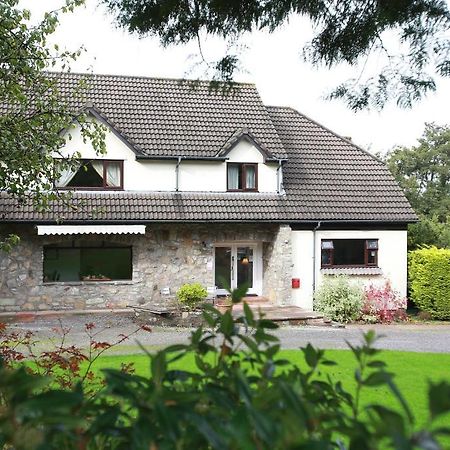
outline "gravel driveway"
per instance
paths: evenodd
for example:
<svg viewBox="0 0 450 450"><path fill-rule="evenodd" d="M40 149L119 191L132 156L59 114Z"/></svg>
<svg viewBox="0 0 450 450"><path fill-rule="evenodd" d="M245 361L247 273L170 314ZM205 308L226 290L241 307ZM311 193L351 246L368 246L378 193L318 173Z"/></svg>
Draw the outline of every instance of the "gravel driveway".
<svg viewBox="0 0 450 450"><path fill-rule="evenodd" d="M308 326L285 326L276 331L283 348L294 349L305 345L309 342L317 347L325 349L342 349L347 348L346 340L355 345L360 342L362 333L370 329L375 329L378 335L383 336L377 343L377 347L384 349L424 352L450 352L450 324L428 325L406 324L408 325L351 325L344 328L339 328ZM33 331L43 347L51 346L50 339L55 336L54 328L60 327L60 319L63 326L71 329L68 341L78 346L86 346L89 341L83 327L86 322L95 322L96 326L95 330L100 332L96 339L100 341L114 342L121 333L127 335L137 329L137 325L133 323L133 314L66 315L59 319L52 316L36 318L10 324L11 329L29 330ZM187 342L191 330L183 328L160 328L154 327L150 333L141 330L131 338L123 343L120 348L116 348L114 352L125 353L141 352L137 344L138 340L143 346L156 347Z"/></svg>

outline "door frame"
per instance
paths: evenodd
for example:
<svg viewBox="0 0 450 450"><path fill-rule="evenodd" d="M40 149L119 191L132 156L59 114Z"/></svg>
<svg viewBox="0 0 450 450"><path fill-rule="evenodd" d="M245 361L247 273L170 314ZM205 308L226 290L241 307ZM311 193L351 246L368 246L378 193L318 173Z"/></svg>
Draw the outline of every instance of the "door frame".
<svg viewBox="0 0 450 450"><path fill-rule="evenodd" d="M240 247L249 247L253 248L253 286L249 289L248 294L257 295L262 296L263 274L263 243L258 241L225 241L223 242L218 242L214 244L213 272L215 277L215 247L230 247L232 253L236 258L237 248ZM218 289L214 278L214 282L216 291L216 295L226 295L229 293L224 289ZM234 280L237 280L237 264L234 267ZM232 289L235 287L232 280ZM230 273L231 271L231 265L230 267Z"/></svg>

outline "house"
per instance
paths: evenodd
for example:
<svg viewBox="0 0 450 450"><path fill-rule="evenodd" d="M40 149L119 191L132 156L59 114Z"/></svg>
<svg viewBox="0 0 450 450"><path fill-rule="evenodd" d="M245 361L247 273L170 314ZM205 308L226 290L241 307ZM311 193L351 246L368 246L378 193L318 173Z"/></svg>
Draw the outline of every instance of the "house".
<svg viewBox="0 0 450 450"><path fill-rule="evenodd" d="M107 154L99 156L82 140L78 129L71 130L64 152L81 152L80 169L62 173L57 188L73 190L72 206L55 200L47 211L36 211L30 202L20 203L6 195L0 196L2 229L18 233L23 240L11 253L1 255L0 308L13 311L21 310L120 307L142 303L165 304L167 293L174 292L184 283L199 282L220 294L225 292L223 279L233 287L245 281L250 284L250 293L263 296L280 305L295 305L311 310L313 292L326 276L343 273L365 282L380 282L387 278L397 290L406 295L407 259L407 224L416 220L416 216L386 167L372 155L292 108L264 106L254 84L239 84L229 93L211 89L208 82L193 84L179 80L118 76L94 75L88 77L87 103L75 105L86 110L92 119L105 124ZM69 92L83 75L66 73L60 77L61 87Z"/></svg>

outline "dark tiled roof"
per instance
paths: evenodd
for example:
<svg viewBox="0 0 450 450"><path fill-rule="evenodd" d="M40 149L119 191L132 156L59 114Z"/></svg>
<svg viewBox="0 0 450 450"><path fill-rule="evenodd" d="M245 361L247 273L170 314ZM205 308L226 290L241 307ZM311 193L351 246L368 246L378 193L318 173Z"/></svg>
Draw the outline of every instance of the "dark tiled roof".
<svg viewBox="0 0 450 450"><path fill-rule="evenodd" d="M86 90L73 109L81 109L86 103L90 103L137 149L144 155L155 156L166 156L211 157L216 156L234 133L244 128L249 129L274 156L281 158L285 157L285 152L278 135L263 104L255 85L238 83L228 91L211 89L209 82L192 82L182 80L119 76L72 74L53 74L58 78L61 92L71 96L82 78L86 80Z"/></svg>
<svg viewBox="0 0 450 450"><path fill-rule="evenodd" d="M276 107L267 108L288 155L288 159L283 172L287 198L301 202L308 212L306 217L317 219L356 220L415 221L416 217L406 198L386 166L374 156L291 108Z"/></svg>
<svg viewBox="0 0 450 450"><path fill-rule="evenodd" d="M18 205L16 201L4 195L0 196L0 221L17 221L51 222L56 220L104 222L113 221L264 221L309 222L316 221L407 222L414 221L416 217L402 192L385 166L373 156L291 108L263 107L254 85L239 85L233 96L223 97L221 93L208 91L208 83L201 83L196 90L175 80L103 76L94 76L91 81L93 106L145 155L215 156L246 129L256 139L259 146L274 156L288 159L283 168L285 194L229 193L119 192L75 193L73 199L74 208L56 200L46 212L36 212L30 202ZM66 75L62 80L65 92L81 75Z"/></svg>

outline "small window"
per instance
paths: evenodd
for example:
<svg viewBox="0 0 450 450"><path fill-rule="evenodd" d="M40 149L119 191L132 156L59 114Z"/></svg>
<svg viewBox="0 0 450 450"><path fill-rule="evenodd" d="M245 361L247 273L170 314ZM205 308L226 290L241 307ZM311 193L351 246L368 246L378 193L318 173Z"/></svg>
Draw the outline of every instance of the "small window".
<svg viewBox="0 0 450 450"><path fill-rule="evenodd" d="M44 246L43 253L43 282L98 281L121 280L132 280L132 248L128 246L122 246L106 243L108 242L92 243L85 244L73 242L71 245L66 243L62 244Z"/></svg>
<svg viewBox="0 0 450 450"><path fill-rule="evenodd" d="M123 161L111 160L80 160L78 167L67 167L62 171L55 185L59 188L97 189L113 189L117 190L123 189Z"/></svg>
<svg viewBox="0 0 450 450"><path fill-rule="evenodd" d="M227 191L257 191L257 180L258 182L257 164L244 164L228 163L227 168Z"/></svg>
<svg viewBox="0 0 450 450"><path fill-rule="evenodd" d="M321 265L323 268L332 267L356 267L377 266L378 262L378 240L374 239L367 240L357 239L335 239L333 240L322 240L321 245Z"/></svg>

